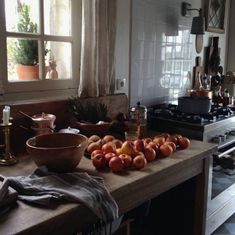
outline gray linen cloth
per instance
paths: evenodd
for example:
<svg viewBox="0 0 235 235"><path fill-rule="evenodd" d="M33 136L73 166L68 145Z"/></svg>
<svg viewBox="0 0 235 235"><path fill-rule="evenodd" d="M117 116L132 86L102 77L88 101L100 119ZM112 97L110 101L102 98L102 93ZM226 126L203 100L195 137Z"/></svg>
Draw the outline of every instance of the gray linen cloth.
<svg viewBox="0 0 235 235"><path fill-rule="evenodd" d="M105 222L114 220L118 218L118 207L115 201L105 187L103 178L95 176L92 176L86 173L75 172L69 173L60 173L49 172L45 166L37 168L31 175L27 176L7 177L6 179L11 187L15 189L18 193L18 199L24 201L37 204L46 206L50 206L53 202L57 201L61 201L76 202L83 204L89 208L93 211L95 215ZM3 176L0 177L4 178Z"/></svg>

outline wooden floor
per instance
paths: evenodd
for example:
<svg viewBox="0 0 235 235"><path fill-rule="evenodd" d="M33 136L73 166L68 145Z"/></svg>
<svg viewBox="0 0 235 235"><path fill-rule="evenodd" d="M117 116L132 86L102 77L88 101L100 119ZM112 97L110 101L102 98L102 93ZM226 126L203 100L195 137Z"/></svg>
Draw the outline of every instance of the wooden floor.
<svg viewBox="0 0 235 235"><path fill-rule="evenodd" d="M213 231L212 235L235 235L235 214L233 215L223 224L214 232Z"/></svg>

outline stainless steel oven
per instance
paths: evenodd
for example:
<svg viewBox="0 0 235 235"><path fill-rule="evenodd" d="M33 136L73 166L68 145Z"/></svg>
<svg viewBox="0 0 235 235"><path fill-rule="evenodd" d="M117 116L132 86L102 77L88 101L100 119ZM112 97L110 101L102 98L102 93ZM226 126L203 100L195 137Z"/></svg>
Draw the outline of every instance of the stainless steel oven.
<svg viewBox="0 0 235 235"><path fill-rule="evenodd" d="M148 124L150 129L173 133L179 133L194 139L203 141L216 143L218 146L218 150L214 155L210 157L209 177L208 188L208 208L207 213L206 234L209 235L228 219L231 215L235 213L235 112L227 107L212 107L212 111L206 115L190 115L178 112L176 105L169 105L168 107L163 109L153 108L149 110L148 117Z"/></svg>
<svg viewBox="0 0 235 235"><path fill-rule="evenodd" d="M232 215L235 213L235 132L233 129L222 135L217 137L211 140L212 142L217 141L221 141L221 143L218 143L218 150L210 159L209 175L208 194L207 226L206 228L207 234L210 234L218 228L222 224ZM224 140L222 139L227 138Z"/></svg>

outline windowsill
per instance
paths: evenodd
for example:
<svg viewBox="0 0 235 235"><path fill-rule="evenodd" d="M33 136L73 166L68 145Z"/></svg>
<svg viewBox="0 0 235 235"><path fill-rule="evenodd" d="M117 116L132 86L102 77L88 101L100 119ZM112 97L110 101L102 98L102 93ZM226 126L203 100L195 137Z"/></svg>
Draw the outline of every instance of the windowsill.
<svg viewBox="0 0 235 235"><path fill-rule="evenodd" d="M4 95L4 101L3 99L2 101L0 96L0 105L14 105L31 104L43 102L53 101L57 101L66 100L72 97L77 95L77 89L68 89L66 90L62 90L50 91L44 92L46 91L36 92L30 92L22 94L21 93L17 93ZM125 94L125 93L116 91L114 94L106 95L108 96L112 95L110 96Z"/></svg>
<svg viewBox="0 0 235 235"><path fill-rule="evenodd" d="M35 92L15 93L5 94L4 97L0 98L0 105L4 105L6 104L10 105L13 104L26 104L42 102L51 101L55 101L64 100L77 95L77 89L67 89L65 90L43 91Z"/></svg>

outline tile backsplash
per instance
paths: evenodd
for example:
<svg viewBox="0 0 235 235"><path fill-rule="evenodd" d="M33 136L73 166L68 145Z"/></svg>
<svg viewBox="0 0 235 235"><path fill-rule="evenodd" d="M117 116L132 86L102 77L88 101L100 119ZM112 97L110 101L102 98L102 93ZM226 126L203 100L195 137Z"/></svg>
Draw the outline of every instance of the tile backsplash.
<svg viewBox="0 0 235 235"><path fill-rule="evenodd" d="M194 53L193 55L194 44L192 38L195 36L190 35L191 18L182 17L180 14L181 8L181 2L177 0L132 0L132 22L131 55L131 68L130 91L130 100L132 106L138 101L148 106L152 104L165 102L177 99L180 96L185 94L187 89L191 87L191 73L194 62Z"/></svg>
<svg viewBox="0 0 235 235"><path fill-rule="evenodd" d="M230 5L230 0L226 0L225 23L224 21L225 33L220 34L206 31L204 37L203 49L201 53L197 54L195 48L195 35L190 34L192 19L199 14L193 10L190 17L185 17L181 16L181 7L182 1L178 0L132 0L131 27L131 56L129 93L130 103L131 106L135 105L138 100L143 104L149 106L153 104L173 101L186 94L187 89L192 87L192 72L195 65L195 56L201 56L203 66L205 62L204 58L205 48L211 45L211 37L219 36L219 41L221 64L226 72L227 55L229 28L228 20ZM191 4L193 8L201 8L206 16L206 8L201 4L205 1L191 0L186 1Z"/></svg>

